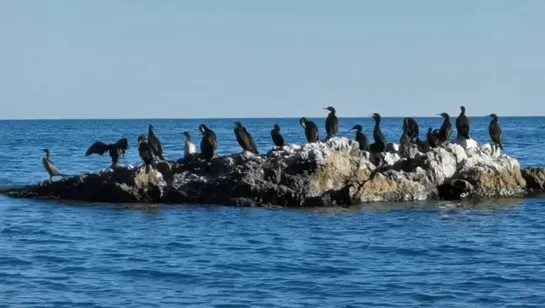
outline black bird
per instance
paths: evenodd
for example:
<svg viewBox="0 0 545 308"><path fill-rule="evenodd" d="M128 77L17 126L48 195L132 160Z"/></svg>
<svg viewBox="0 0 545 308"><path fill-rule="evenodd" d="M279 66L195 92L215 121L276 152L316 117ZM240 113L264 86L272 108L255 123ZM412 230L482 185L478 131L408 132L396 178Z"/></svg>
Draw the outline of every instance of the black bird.
<svg viewBox="0 0 545 308"><path fill-rule="evenodd" d="M274 123L273 128L271 131L271 136L274 144L279 147L281 146L288 145L281 134L281 130L279 126L280 125L275 124Z"/></svg>
<svg viewBox="0 0 545 308"><path fill-rule="evenodd" d="M410 140L412 140L418 137L419 135L419 128L418 124L414 118L410 117L411 118L406 118L407 121L406 122L404 118L403 130L405 130L405 127L408 126L407 134L408 134Z"/></svg>
<svg viewBox="0 0 545 308"><path fill-rule="evenodd" d="M148 142L152 147L154 151L154 155L155 157L161 159L159 160L164 160L163 151L164 150L163 145L159 139L154 133L154 126L150 123L148 130Z"/></svg>
<svg viewBox="0 0 545 308"><path fill-rule="evenodd" d="M461 105L460 110L461 108L461 112L459 115L456 119L456 127L458 134L458 136L462 136L466 139L470 139L469 135L470 129L470 123L468 118L465 114L465 107Z"/></svg>
<svg viewBox="0 0 545 308"><path fill-rule="evenodd" d="M439 137L440 131L436 129L437 130L432 130L432 128L430 127L428 128L427 137L427 141L429 146L433 148L439 146L441 143L441 141Z"/></svg>
<svg viewBox="0 0 545 308"><path fill-rule="evenodd" d="M50 150L48 149L43 149L43 151L47 154L42 158L42 162L45 169L48 173L50 177L50 181L56 176L66 176L64 175L59 173L58 169L53 162L50 157Z"/></svg>
<svg viewBox="0 0 545 308"><path fill-rule="evenodd" d="M300 120L300 125L305 129L305 133L308 143L312 143L320 141L319 140L319 132L318 128L314 122L306 119L307 118L303 117Z"/></svg>
<svg viewBox="0 0 545 308"><path fill-rule="evenodd" d="M337 134L339 127L339 121L337 116L336 115L336 111L334 107L329 106L329 107L323 109L325 110L329 110L330 112L327 117L325 125L327 137L326 135L326 141L333 137Z"/></svg>
<svg viewBox="0 0 545 308"><path fill-rule="evenodd" d="M442 114L437 114L444 118L444 120L441 127L439 131L439 135L438 136L441 143L448 143L451 137L452 133L452 126L450 120L450 116L446 113L440 113Z"/></svg>
<svg viewBox="0 0 545 308"><path fill-rule="evenodd" d="M145 167L145 172L149 174L150 168L153 164L155 160L154 153L155 152L153 148L149 143L144 135L142 135L138 137L138 142L139 144L138 149L139 155L144 163Z"/></svg>
<svg viewBox="0 0 545 308"><path fill-rule="evenodd" d="M403 122L403 133L400 139L399 151L401 155L408 157L410 156L410 144L409 127L409 123L408 118L405 118Z"/></svg>
<svg viewBox="0 0 545 308"><path fill-rule="evenodd" d="M205 124L201 124L199 127L202 133L202 138L200 146L201 146L201 156L207 160L211 160L216 154L218 144L216 135L214 131L208 128Z"/></svg>
<svg viewBox="0 0 545 308"><path fill-rule="evenodd" d="M387 147L387 141L381 130L381 117L378 113L374 113L372 116L375 120L375 124L373 133L373 137L375 142L371 147L374 153L375 152L385 152Z"/></svg>
<svg viewBox="0 0 545 308"><path fill-rule="evenodd" d="M253 153L255 154L259 154L258 150L257 145L254 139L246 129L240 122L236 122L234 123L235 125L234 132L236 136L237 141L244 151L248 151Z"/></svg>
<svg viewBox="0 0 545 308"><path fill-rule="evenodd" d="M93 154L103 155L108 151L112 161L112 168L116 167L119 162L119 158L124 156L124 155L128 149L128 140L125 138L123 138L112 144L107 144L100 141L97 141L90 146L86 152L84 156L89 156Z"/></svg>
<svg viewBox="0 0 545 308"><path fill-rule="evenodd" d="M500 148L503 152L503 133L501 128L498 122L499 118L496 114L493 113L489 115L492 119L490 123L489 129L489 133L492 140L495 146Z"/></svg>
<svg viewBox="0 0 545 308"><path fill-rule="evenodd" d="M369 151L369 141L367 137L363 132L363 127L360 125L356 125L350 130L354 130L356 131L355 136L355 142L356 140L359 144L359 149L362 150Z"/></svg>

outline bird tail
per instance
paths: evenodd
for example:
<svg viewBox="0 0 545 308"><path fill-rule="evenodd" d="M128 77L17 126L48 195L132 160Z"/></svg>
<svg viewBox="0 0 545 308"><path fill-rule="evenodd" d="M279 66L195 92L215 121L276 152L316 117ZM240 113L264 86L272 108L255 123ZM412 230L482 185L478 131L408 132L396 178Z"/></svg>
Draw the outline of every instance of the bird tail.
<svg viewBox="0 0 545 308"><path fill-rule="evenodd" d="M501 150L503 151L504 149L502 144L500 143L498 144Z"/></svg>
<svg viewBox="0 0 545 308"><path fill-rule="evenodd" d="M150 166L151 168L150 164L146 164L145 169L146 174L148 174L150 171Z"/></svg>

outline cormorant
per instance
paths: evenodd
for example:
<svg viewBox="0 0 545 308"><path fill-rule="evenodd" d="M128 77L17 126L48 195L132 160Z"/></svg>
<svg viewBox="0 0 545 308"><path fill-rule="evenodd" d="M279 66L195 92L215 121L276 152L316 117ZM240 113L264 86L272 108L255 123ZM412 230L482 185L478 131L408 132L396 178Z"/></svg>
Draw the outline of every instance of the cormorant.
<svg viewBox="0 0 545 308"><path fill-rule="evenodd" d="M125 138L123 138L112 144L106 144L100 141L97 141L90 146L86 152L84 156L89 156L93 154L102 155L108 151L112 161L112 169L118 164L120 156L124 156L124 155L128 149L128 140Z"/></svg>
<svg viewBox="0 0 545 308"><path fill-rule="evenodd" d="M362 150L369 151L369 141L367 137L363 132L363 127L360 125L356 125L350 130L356 130L355 137L355 142L356 140L359 144L359 149Z"/></svg>
<svg viewBox="0 0 545 308"><path fill-rule="evenodd" d="M201 156L207 160L211 160L215 156L217 149L217 138L215 132L207 127L205 124L201 124L199 127L202 133L201 148Z"/></svg>
<svg viewBox="0 0 545 308"><path fill-rule="evenodd" d="M255 154L259 154L258 150L257 145L254 139L240 122L236 122L234 123L235 125L234 132L236 136L237 141L244 151L248 151L253 153Z"/></svg>
<svg viewBox="0 0 545 308"><path fill-rule="evenodd" d="M465 114L465 107L461 105L460 110L461 108L461 112L459 115L456 119L456 127L458 134L458 136L462 136L466 139L470 139L469 135L470 129L470 123L468 118Z"/></svg>
<svg viewBox="0 0 545 308"><path fill-rule="evenodd" d="M327 137L326 135L326 141L333 137L337 134L339 127L339 121L337 116L336 115L336 111L334 107L329 106L329 107L323 109L325 110L329 110L330 112L327 117L325 125Z"/></svg>
<svg viewBox="0 0 545 308"><path fill-rule="evenodd" d="M188 132L184 132L183 134L186 138L184 148L184 156L186 159L190 157L193 154L197 152L196 145L192 143L192 137L190 133Z"/></svg>
<svg viewBox="0 0 545 308"><path fill-rule="evenodd" d="M408 118L404 118L403 129L403 133L400 139L399 151L401 155L408 157L410 156L410 144L409 127L409 123Z"/></svg>
<svg viewBox="0 0 545 308"><path fill-rule="evenodd" d="M439 137L440 131L436 129L437 130L432 130L432 128L430 127L428 128L427 137L427 141L429 146L433 148L439 146L441 143L441 141Z"/></svg>
<svg viewBox="0 0 545 308"><path fill-rule="evenodd" d="M153 147L149 143L144 135L142 135L138 137L138 142L139 144L138 149L139 155L143 161L145 166L145 172L149 174L150 168L154 162L155 158L154 151Z"/></svg>
<svg viewBox="0 0 545 308"><path fill-rule="evenodd" d="M442 144L443 143L448 143L451 137L452 133L452 126L450 120L450 116L446 113L440 113L442 114L437 114L444 118L444 120L440 129L438 137Z"/></svg>
<svg viewBox="0 0 545 308"><path fill-rule="evenodd" d="M375 113L371 116L375 119L375 124L373 134L374 140L375 142L371 147L374 152L385 152L386 150L387 145L387 141L381 130L381 116L377 113Z"/></svg>
<svg viewBox="0 0 545 308"><path fill-rule="evenodd" d="M53 162L50 157L50 150L48 149L43 149L43 151L47 154L42 158L42 162L45 169L48 173L50 177L50 181L56 176L65 176L61 174L60 174L58 170L58 169Z"/></svg>
<svg viewBox="0 0 545 308"><path fill-rule="evenodd" d="M308 143L312 143L320 141L319 140L319 132L318 128L314 122L306 119L307 118L303 117L300 120L300 125L305 129L305 133Z"/></svg>
<svg viewBox="0 0 545 308"><path fill-rule="evenodd" d="M274 123L273 128L271 131L271 136L274 144L279 147L281 146L288 145L281 134L281 131L279 125L275 124Z"/></svg>
<svg viewBox="0 0 545 308"><path fill-rule="evenodd" d="M148 143L150 144L154 151L154 156L160 159L160 160L164 160L163 151L164 150L163 145L159 139L154 133L154 126L150 123L148 130Z"/></svg>
<svg viewBox="0 0 545 308"><path fill-rule="evenodd" d="M489 115L492 119L490 123L489 129L489 133L492 140L495 146L500 148L503 152L503 133L501 128L498 122L499 117L495 114L493 113Z"/></svg>
<svg viewBox="0 0 545 308"><path fill-rule="evenodd" d="M414 118L410 117L411 118L406 118L407 122L406 122L404 118L403 125L403 130L405 130L405 127L408 126L408 135L410 140L412 140L418 137L419 135L419 128L418 124Z"/></svg>

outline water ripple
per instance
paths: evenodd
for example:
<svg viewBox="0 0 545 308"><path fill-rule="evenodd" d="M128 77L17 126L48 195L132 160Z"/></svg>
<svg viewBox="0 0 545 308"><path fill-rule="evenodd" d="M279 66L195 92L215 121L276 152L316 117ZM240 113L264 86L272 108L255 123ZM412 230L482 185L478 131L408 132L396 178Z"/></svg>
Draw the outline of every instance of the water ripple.
<svg viewBox="0 0 545 308"><path fill-rule="evenodd" d="M347 209L274 210L192 206L174 207L150 211L118 208L113 206L72 206L57 203L9 199L0 195L0 307L125 307L503 307L541 307L545 299L545 201L541 199L492 200L478 203L442 202L405 204L373 203ZM147 130L147 121L0 121L0 160L7 163L0 165L0 187L34 183L46 177L40 163L41 147L51 147L58 166L72 174L99 169L109 164L108 157L85 158L82 152L94 139L117 140L121 135L136 136ZM505 118L503 122L508 154L519 157L524 165L540 165L543 160L541 152L534 149L535 142L545 143L539 127L544 127L544 119ZM181 155L181 133L186 130L195 133L201 120L161 120L154 123L171 159ZM220 153L239 152L239 147L232 137L231 120L211 120L209 126L215 128L220 138ZM260 147L270 147L269 132L274 120L246 120L246 124L255 135ZM301 128L287 119L278 121L290 142L302 142ZM387 138L398 139L399 119L386 119L384 125ZM488 142L485 119L472 119L476 124L475 137L481 142ZM135 164L139 162L134 139L125 162ZM342 119L341 125L351 126L357 122L370 128L370 119ZM439 119L421 119L421 127L440 126ZM528 128L522 133L515 129L523 125Z"/></svg>

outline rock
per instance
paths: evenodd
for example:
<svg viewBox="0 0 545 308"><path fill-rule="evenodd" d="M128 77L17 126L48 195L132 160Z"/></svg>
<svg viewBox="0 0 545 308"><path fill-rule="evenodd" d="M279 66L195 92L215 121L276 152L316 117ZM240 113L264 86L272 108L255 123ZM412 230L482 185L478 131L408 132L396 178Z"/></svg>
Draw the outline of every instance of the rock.
<svg viewBox="0 0 545 308"><path fill-rule="evenodd" d="M198 156L174 162L158 162L150 173L146 173L143 167L118 167L94 174L86 174L40 185L4 190L4 194L14 197L54 198L106 202L169 203L213 204L240 206L270 206L293 207L322 206L342 206L373 201L401 201L435 199L455 200L472 198L511 197L526 193L528 188L543 189L545 182L545 172L541 169L522 171L517 160L493 150L489 144L479 147L475 143L451 144L429 149L426 153L415 151L407 157L400 157L396 150L398 145L391 145L392 152L372 154L360 150L357 143L345 138L334 138L324 142L276 147L263 156L246 152L224 157L217 157L210 161L201 160Z"/></svg>
<svg viewBox="0 0 545 308"><path fill-rule="evenodd" d="M544 190L545 188L545 170L542 168L528 168L530 169L522 170L522 175L525 180L527 184L527 188L530 190Z"/></svg>

